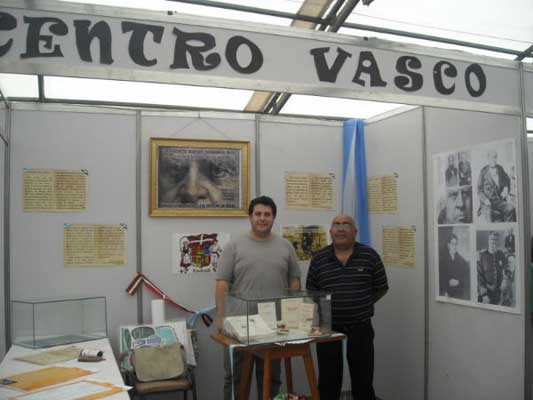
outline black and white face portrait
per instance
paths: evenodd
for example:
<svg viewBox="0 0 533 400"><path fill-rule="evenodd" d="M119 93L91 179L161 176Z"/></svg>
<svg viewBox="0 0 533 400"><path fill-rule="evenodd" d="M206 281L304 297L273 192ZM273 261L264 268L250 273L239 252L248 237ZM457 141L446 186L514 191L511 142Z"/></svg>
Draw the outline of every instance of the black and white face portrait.
<svg viewBox="0 0 533 400"><path fill-rule="evenodd" d="M162 146L159 149L158 172L158 207L163 208L238 208L240 203L240 153L238 149L194 148L166 147Z"/></svg>
<svg viewBox="0 0 533 400"><path fill-rule="evenodd" d="M455 224L472 223L472 188L468 186L466 187L456 188L447 190L445 196L442 197L439 204L438 215L438 224Z"/></svg>

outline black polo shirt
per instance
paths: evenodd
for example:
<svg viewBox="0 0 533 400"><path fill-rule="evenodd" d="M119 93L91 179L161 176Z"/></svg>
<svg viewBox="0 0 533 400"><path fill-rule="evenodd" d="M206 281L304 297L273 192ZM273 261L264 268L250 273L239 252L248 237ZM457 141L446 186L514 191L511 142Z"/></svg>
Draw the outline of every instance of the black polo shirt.
<svg viewBox="0 0 533 400"><path fill-rule="evenodd" d="M328 292L332 294L331 308L333 325L344 324L348 325L361 323L369 320L374 315L374 296L376 292L388 288L386 273L381 259L377 252L370 247L356 242L352 253L345 266L336 258L332 244L326 247L316 253L311 260L307 277L306 286L307 290L319 290Z"/></svg>

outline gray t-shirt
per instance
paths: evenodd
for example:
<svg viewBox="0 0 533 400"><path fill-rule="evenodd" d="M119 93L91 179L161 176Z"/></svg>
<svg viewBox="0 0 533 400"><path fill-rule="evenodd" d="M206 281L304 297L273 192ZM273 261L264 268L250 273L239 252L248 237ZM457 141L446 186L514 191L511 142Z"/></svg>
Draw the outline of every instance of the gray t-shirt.
<svg viewBox="0 0 533 400"><path fill-rule="evenodd" d="M231 292L236 292L242 295L256 298L278 294L281 290L289 287L290 278L299 278L301 274L296 253L292 245L286 240L274 234L267 240L255 240L246 234L234 238L225 246L220 257L216 274L216 280L224 280L229 282Z"/></svg>

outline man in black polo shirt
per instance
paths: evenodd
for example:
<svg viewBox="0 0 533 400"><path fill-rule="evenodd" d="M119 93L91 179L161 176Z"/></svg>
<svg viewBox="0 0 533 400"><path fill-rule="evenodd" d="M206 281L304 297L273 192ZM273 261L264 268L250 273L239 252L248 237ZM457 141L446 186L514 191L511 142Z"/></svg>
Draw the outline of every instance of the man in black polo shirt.
<svg viewBox="0 0 533 400"><path fill-rule="evenodd" d="M311 261L307 277L306 286L307 290L322 290L332 294L331 310L332 314L332 329L347 335L347 358L350 372L353 400L375 400L373 385L374 355L373 339L374 333L370 320L374 312L374 303L384 296L388 289L386 273L380 257L374 249L355 241L357 230L353 218L347 215L339 215L333 219L330 232L333 243L316 253ZM333 342L317 344L317 353L319 369L319 386L320 398L327 400L338 400L341 392L343 372L342 342Z"/></svg>

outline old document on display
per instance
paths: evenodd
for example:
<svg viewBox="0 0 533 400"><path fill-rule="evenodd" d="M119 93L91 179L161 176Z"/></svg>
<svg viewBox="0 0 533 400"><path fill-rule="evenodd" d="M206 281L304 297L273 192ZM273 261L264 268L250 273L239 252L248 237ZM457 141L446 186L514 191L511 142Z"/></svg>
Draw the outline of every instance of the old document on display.
<svg viewBox="0 0 533 400"><path fill-rule="evenodd" d="M29 211L33 212L42 211L66 212L79 211L87 210L88 174L87 170L31 169L26 167L23 172L23 203L24 211Z"/></svg>
<svg viewBox="0 0 533 400"><path fill-rule="evenodd" d="M101 265L105 266L118 265L124 265L126 262L126 234L127 228L126 224L64 224L64 262L65 266L86 266Z"/></svg>
<svg viewBox="0 0 533 400"><path fill-rule="evenodd" d="M396 174L387 176L373 177L368 179L368 207L369 213L379 213L394 214L398 213L398 175Z"/></svg>
<svg viewBox="0 0 533 400"><path fill-rule="evenodd" d="M397 227L389 226L383 226L383 261L386 266L395 266L414 267L416 263L416 228L413 226L401 226Z"/></svg>
<svg viewBox="0 0 533 400"><path fill-rule="evenodd" d="M287 209L306 209L329 210L334 209L335 198L334 193L335 174L331 173L327 174L307 173L296 173L286 172L285 177L285 197Z"/></svg>

